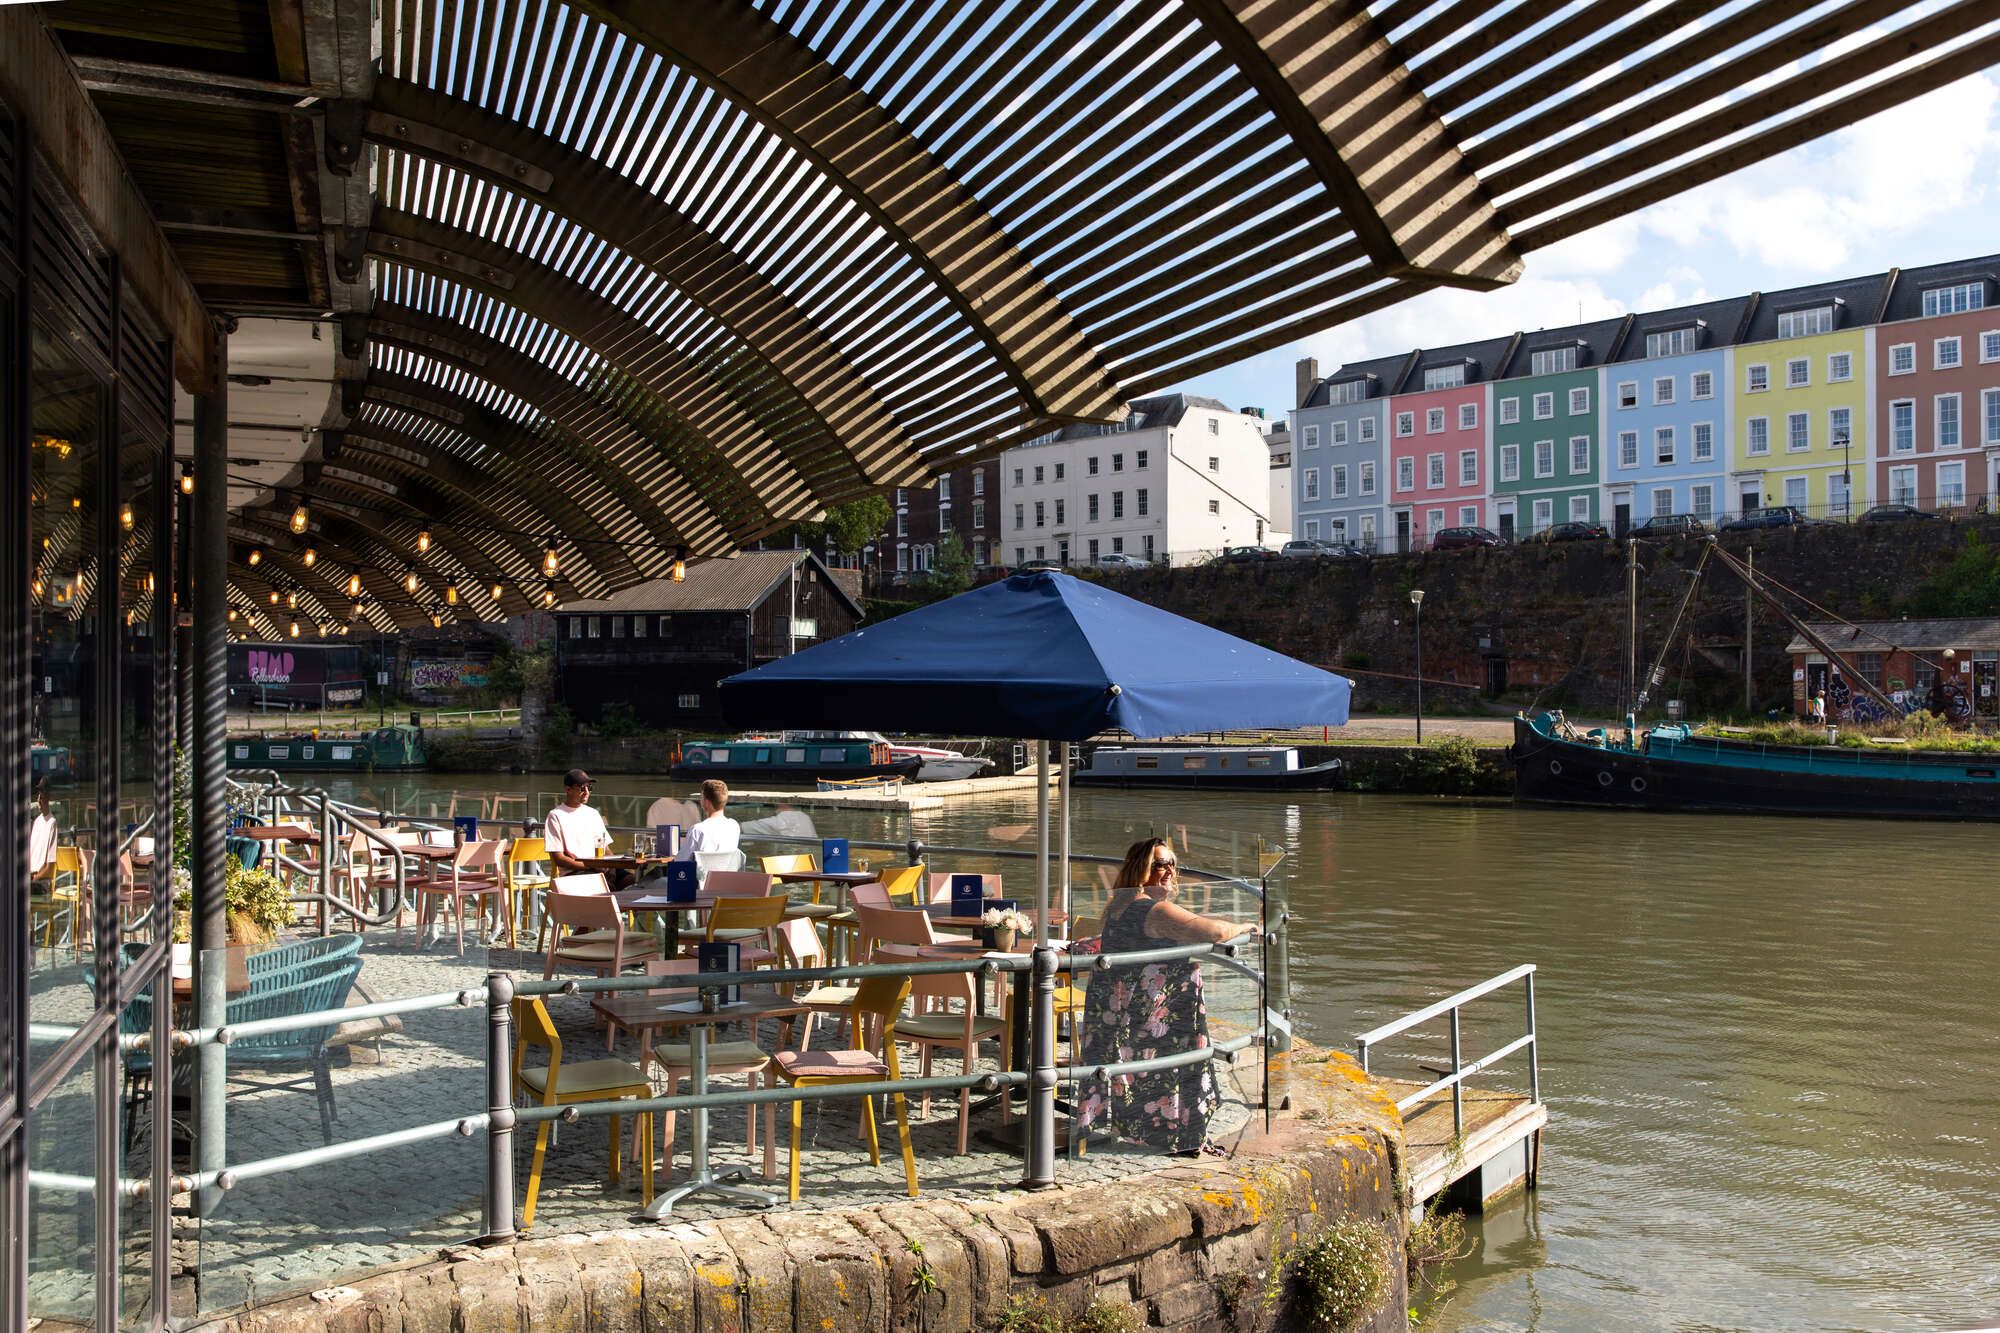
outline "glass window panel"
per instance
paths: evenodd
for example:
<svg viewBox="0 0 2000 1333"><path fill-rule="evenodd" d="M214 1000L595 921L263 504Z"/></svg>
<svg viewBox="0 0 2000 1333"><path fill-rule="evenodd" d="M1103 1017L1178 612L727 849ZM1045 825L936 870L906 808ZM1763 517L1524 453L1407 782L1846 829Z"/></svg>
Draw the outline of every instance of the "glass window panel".
<svg viewBox="0 0 2000 1333"><path fill-rule="evenodd" d="M27 1130L28 1183L27 1306L31 1325L39 1319L47 1326L92 1326L95 1321L95 1183L97 1174L96 1137L92 1130L98 1103L95 1064L88 1054L78 1060L31 1114Z"/></svg>

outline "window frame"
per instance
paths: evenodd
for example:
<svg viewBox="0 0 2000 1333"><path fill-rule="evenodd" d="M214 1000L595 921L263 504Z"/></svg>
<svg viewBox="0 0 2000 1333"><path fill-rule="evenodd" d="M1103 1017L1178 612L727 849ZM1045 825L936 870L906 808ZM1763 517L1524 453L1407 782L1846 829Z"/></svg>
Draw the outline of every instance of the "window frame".
<svg viewBox="0 0 2000 1333"><path fill-rule="evenodd" d="M1504 483L1520 481L1520 446L1516 443L1509 443L1500 446L1500 473L1499 480Z"/></svg>
<svg viewBox="0 0 2000 1333"><path fill-rule="evenodd" d="M1913 342L1890 344L1885 364L1887 376L1895 376L1913 374L1916 370L1916 344ZM1908 364L1899 368L1898 361L1907 355Z"/></svg>
<svg viewBox="0 0 2000 1333"><path fill-rule="evenodd" d="M1933 339L1933 371L1940 371L1960 368L1964 363L1963 356L1962 337L1955 335L1939 336ZM1949 348L1950 360L1946 359L1946 349Z"/></svg>
<svg viewBox="0 0 2000 1333"><path fill-rule="evenodd" d="M1962 394L1956 391L1933 395L1933 446L1935 450L1957 450L1964 446L1964 427ZM1945 408L1948 403L1951 409L1953 439L1948 445L1945 441Z"/></svg>
<svg viewBox="0 0 2000 1333"><path fill-rule="evenodd" d="M1499 399L1497 425L1511 425L1518 424L1520 417L1520 399L1518 395L1511 395Z"/></svg>
<svg viewBox="0 0 2000 1333"><path fill-rule="evenodd" d="M1537 421L1554 419L1554 391L1538 391L1532 397L1531 410L1532 418Z"/></svg>
<svg viewBox="0 0 2000 1333"><path fill-rule="evenodd" d="M1756 416L1745 419L1745 455L1753 457L1769 457L1771 450L1771 443L1769 431L1769 418L1764 416ZM1756 436L1761 433L1762 437L1762 446L1758 447Z"/></svg>
<svg viewBox="0 0 2000 1333"><path fill-rule="evenodd" d="M1769 362L1748 363L1745 368L1745 393L1763 393L1769 391Z"/></svg>
<svg viewBox="0 0 2000 1333"><path fill-rule="evenodd" d="M1571 476L1585 476L1591 472L1590 462L1593 451L1591 437L1587 435L1572 435L1569 439L1570 452L1569 471Z"/></svg>
<svg viewBox="0 0 2000 1333"><path fill-rule="evenodd" d="M1568 414L1572 416L1589 414L1591 407L1591 390L1588 385L1572 386L1568 393Z"/></svg>
<svg viewBox="0 0 2000 1333"><path fill-rule="evenodd" d="M1714 389L1715 375L1713 370L1704 369L1690 372L1690 401L1711 401L1715 395Z"/></svg>
<svg viewBox="0 0 2000 1333"><path fill-rule="evenodd" d="M1555 474L1554 438L1534 440L1532 457L1534 474L1535 479L1553 478Z"/></svg>
<svg viewBox="0 0 2000 1333"><path fill-rule="evenodd" d="M1676 376L1654 376L1652 383L1652 405L1657 406L1672 405L1676 399Z"/></svg>

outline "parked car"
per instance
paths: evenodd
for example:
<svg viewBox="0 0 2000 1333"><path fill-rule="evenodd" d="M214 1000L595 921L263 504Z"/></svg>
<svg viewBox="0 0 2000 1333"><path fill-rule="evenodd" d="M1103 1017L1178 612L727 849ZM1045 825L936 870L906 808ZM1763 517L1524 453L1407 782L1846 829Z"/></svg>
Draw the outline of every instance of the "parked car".
<svg viewBox="0 0 2000 1333"><path fill-rule="evenodd" d="M1065 567L1060 560L1049 558L1039 558L1025 562L1020 567L1020 572L1032 572L1046 570L1060 571Z"/></svg>
<svg viewBox="0 0 2000 1333"><path fill-rule="evenodd" d="M1923 510L1909 504L1892 503L1874 506L1859 515L1858 522L1893 522L1919 520L1936 520L1939 516L1935 512Z"/></svg>
<svg viewBox="0 0 2000 1333"><path fill-rule="evenodd" d="M1228 564L1254 564L1279 560L1283 558L1278 551L1258 546L1240 546L1225 549L1217 558L1217 563Z"/></svg>
<svg viewBox="0 0 2000 1333"><path fill-rule="evenodd" d="M1443 528L1431 539L1430 548L1434 551L1445 551L1502 546L1506 544L1503 538L1486 528L1474 526Z"/></svg>
<svg viewBox="0 0 2000 1333"><path fill-rule="evenodd" d="M1313 539L1298 539L1285 544L1280 553L1283 558L1297 559L1350 558L1360 555L1358 550L1349 545Z"/></svg>
<svg viewBox="0 0 2000 1333"><path fill-rule="evenodd" d="M1536 536L1535 540L1544 543L1556 543L1585 540L1608 540L1611 534L1603 525L1584 521L1568 521L1554 525Z"/></svg>
<svg viewBox="0 0 2000 1333"><path fill-rule="evenodd" d="M1635 535L1645 538L1671 537L1702 534L1708 529L1698 516L1690 514L1653 515L1635 530Z"/></svg>
<svg viewBox="0 0 2000 1333"><path fill-rule="evenodd" d="M1795 526L1820 525L1826 521L1809 518L1795 506L1768 506L1745 514L1722 525L1721 531L1755 530Z"/></svg>
<svg viewBox="0 0 2000 1333"><path fill-rule="evenodd" d="M1097 566L1102 569L1113 570L1145 568L1149 567L1150 562L1141 556L1125 553L1114 552L1101 555L1097 561Z"/></svg>

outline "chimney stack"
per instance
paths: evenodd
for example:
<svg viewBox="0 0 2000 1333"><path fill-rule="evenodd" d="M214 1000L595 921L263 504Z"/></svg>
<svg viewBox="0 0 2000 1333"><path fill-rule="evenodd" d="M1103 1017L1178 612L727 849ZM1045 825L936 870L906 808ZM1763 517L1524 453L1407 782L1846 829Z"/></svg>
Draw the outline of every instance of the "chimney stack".
<svg viewBox="0 0 2000 1333"><path fill-rule="evenodd" d="M1317 360L1311 357L1304 357L1296 361L1295 376L1295 406L1304 407L1319 380Z"/></svg>

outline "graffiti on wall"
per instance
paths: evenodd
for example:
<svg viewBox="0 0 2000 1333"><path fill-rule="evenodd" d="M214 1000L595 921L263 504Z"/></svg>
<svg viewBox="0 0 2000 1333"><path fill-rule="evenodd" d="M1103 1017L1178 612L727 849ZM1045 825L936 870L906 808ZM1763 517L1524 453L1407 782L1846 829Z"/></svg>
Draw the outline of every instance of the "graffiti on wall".
<svg viewBox="0 0 2000 1333"><path fill-rule="evenodd" d="M417 659L410 664L412 689L426 691L448 691L486 687L489 682L489 663L464 659L442 660Z"/></svg>

